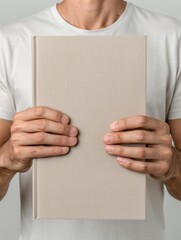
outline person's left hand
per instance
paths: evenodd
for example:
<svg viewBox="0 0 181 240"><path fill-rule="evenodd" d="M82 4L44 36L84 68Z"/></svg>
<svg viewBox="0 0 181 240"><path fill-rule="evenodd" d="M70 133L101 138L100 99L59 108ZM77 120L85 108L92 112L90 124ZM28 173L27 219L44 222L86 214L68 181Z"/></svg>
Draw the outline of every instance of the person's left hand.
<svg viewBox="0 0 181 240"><path fill-rule="evenodd" d="M111 124L110 128L112 132L104 136L105 149L107 153L112 155L117 156L117 160L119 164L123 167L137 172L150 174L152 176L162 181L167 178L170 174L172 163L172 139L170 135L170 129L168 124L157 119L152 118L145 116L135 116L129 118L121 119ZM125 144L138 144L140 143L146 145L129 146L125 146Z"/></svg>

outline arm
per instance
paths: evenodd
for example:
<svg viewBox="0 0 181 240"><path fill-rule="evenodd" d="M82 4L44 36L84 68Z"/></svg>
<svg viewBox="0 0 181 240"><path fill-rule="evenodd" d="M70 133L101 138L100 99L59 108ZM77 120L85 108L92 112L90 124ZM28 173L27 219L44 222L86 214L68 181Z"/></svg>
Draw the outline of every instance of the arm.
<svg viewBox="0 0 181 240"><path fill-rule="evenodd" d="M69 118L64 114L58 111L49 108L43 107L34 107L36 108L31 108L19 113L15 114L12 122L4 120L0 120L0 200L4 197L8 189L9 184L14 175L18 172L23 172L28 171L31 167L33 158L47 157L52 156L59 156L67 154L70 147L76 146L78 132L77 128L73 127L69 125Z"/></svg>
<svg viewBox="0 0 181 240"><path fill-rule="evenodd" d="M140 173L149 174L160 181L165 184L170 194L181 201L181 127L181 119L169 121L169 124L159 120L146 116L135 116L130 118L121 119L111 124L110 128L112 132L104 137L105 147L106 153L117 156L117 161L119 165L130 170L135 171ZM133 143L138 144L140 143L145 145L130 147L124 145ZM172 146L172 138L175 143L175 147ZM172 137L171 139L170 133Z"/></svg>
<svg viewBox="0 0 181 240"><path fill-rule="evenodd" d="M6 140L7 142L10 136L10 129L12 122L7 120L4 120L0 119L0 154L0 162L2 162L2 158L4 157L3 151L4 153L4 148L6 148ZM15 174L14 172L9 171L6 169L2 167L0 167L0 200L4 197L8 189L9 185L9 184L11 180Z"/></svg>

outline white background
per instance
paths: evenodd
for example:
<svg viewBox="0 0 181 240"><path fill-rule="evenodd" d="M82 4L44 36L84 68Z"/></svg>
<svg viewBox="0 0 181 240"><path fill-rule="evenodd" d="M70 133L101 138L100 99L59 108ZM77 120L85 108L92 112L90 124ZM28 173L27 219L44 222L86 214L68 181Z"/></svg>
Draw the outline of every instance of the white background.
<svg viewBox="0 0 181 240"><path fill-rule="evenodd" d="M19 218L20 218L19 208L20 202L19 197L18 174L12 182L9 192L4 200L0 202L0 240L17 240L20 226ZM55 0L30 0L32 1L24 0L9 0L11 1L0 0L0 27L4 25L8 24L16 20L30 15L55 3ZM177 240L181 239L181 202L176 200L171 197L166 193L165 196L165 212L166 218L167 238L164 240ZM129 0L132 2L140 6L148 9L153 11L176 17L181 19L181 0L174 0L170 1L166 0Z"/></svg>

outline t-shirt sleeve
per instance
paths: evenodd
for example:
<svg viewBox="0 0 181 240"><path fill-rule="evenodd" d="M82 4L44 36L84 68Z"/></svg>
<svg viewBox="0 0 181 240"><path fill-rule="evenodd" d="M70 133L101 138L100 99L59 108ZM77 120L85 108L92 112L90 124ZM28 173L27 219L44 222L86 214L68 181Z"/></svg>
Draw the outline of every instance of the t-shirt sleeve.
<svg viewBox="0 0 181 240"><path fill-rule="evenodd" d="M177 73L175 85L174 92L172 100L169 111L167 118L168 120L177 119L181 118L181 38L179 38L178 51L178 71Z"/></svg>
<svg viewBox="0 0 181 240"><path fill-rule="evenodd" d="M12 120L13 116L15 112L15 106L13 98L13 94L12 85L9 78L8 69L11 66L8 66L8 63L10 63L10 60L8 60L8 57L10 57L8 46L8 44L1 30L0 33L0 119Z"/></svg>

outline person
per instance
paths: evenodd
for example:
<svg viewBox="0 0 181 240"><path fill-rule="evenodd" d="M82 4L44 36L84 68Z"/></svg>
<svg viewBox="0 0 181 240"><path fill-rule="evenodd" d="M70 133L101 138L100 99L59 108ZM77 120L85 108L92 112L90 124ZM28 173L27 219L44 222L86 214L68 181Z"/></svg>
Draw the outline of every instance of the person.
<svg viewBox="0 0 181 240"><path fill-rule="evenodd" d="M0 143L0 199L5 196L13 176L19 172L20 176L22 217L22 223L20 240L61 240L82 240L102 240L116 240L120 239L129 240L137 239L142 240L165 239L165 231L163 211L163 186L165 185L171 195L177 199L181 200L181 44L181 25L178 20L154 13L122 0L65 0L30 17L6 27L0 31ZM114 120L110 127L110 132L102 136L107 154L114 155L121 167L147 175L147 198L146 221L128 220L46 220L32 221L31 212L32 205L31 198L31 174L32 158L54 156L68 154L71 147L75 147L78 139L78 128L70 124L70 118L66 114L44 106L33 107L32 103L31 66L31 39L32 35L83 35L146 35L148 39L147 109L147 116L132 116L127 118ZM145 143L145 147L130 147L123 145L127 143Z"/></svg>

